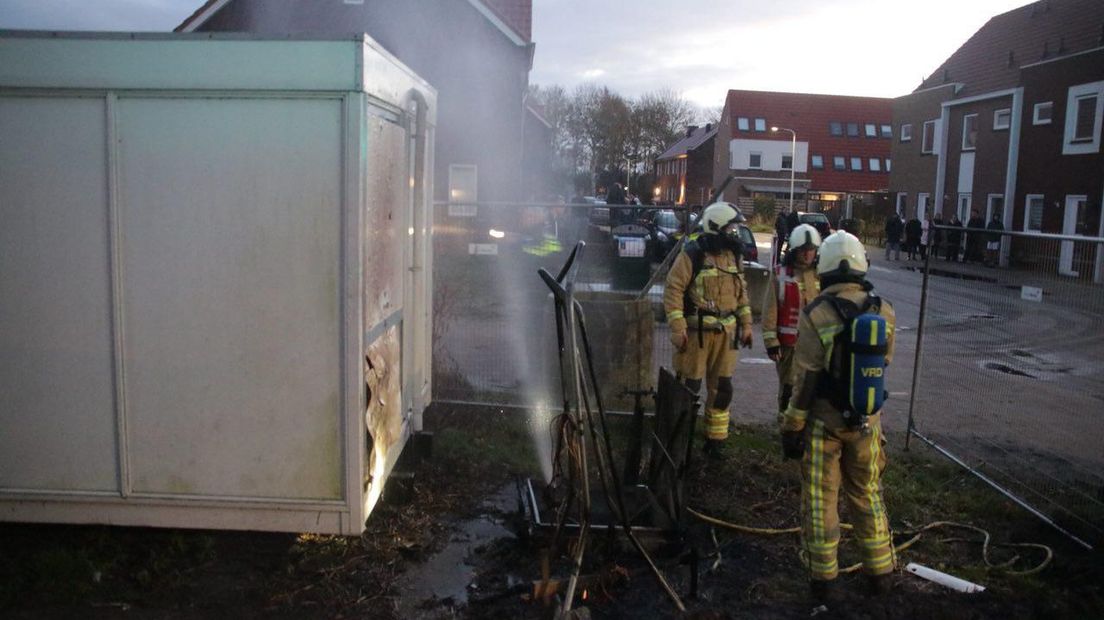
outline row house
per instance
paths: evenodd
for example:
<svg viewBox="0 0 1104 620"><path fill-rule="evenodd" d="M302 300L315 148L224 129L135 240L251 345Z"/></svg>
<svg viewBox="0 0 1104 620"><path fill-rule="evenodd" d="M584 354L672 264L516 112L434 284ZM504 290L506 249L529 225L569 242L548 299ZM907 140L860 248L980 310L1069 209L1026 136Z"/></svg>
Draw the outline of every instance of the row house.
<svg viewBox="0 0 1104 620"><path fill-rule="evenodd" d="M718 128L710 123L703 126L689 126L682 138L663 153L655 161L654 174L656 178L653 200L657 203L683 205L704 205L709 202L713 186L712 171L714 144Z"/></svg>
<svg viewBox="0 0 1104 620"><path fill-rule="evenodd" d="M438 94L434 184L435 200L470 201L506 201L523 199L542 189L531 186L533 172L524 165L547 157L531 149L550 148L543 119L527 102L528 76L533 61L532 24L532 0L437 0L431 3L393 0L208 0L175 29L180 32L242 32L289 36L336 35L366 33L433 86ZM525 145L528 139L548 142L538 146Z"/></svg>
<svg viewBox="0 0 1104 620"><path fill-rule="evenodd" d="M893 131L891 125L892 99L882 98L739 90L730 90L727 95L714 147L713 182L720 185L730 174L735 178L725 191L726 200L738 202L746 212L756 197L773 197L780 208L790 201L792 180L795 209L826 212L832 220L851 216L848 211L854 200L871 203L875 195L887 191L892 163L890 155Z"/></svg>
<svg viewBox="0 0 1104 620"><path fill-rule="evenodd" d="M1104 113L1104 3L1097 0L1043 0L992 18L913 92L893 101L895 137L891 153L895 164L889 185L898 212L907 217L958 217L965 223L974 212L988 222L996 213L1008 230L1099 236L1104 235L1101 206L1104 201L1104 158L1101 153L1101 124ZM1070 276L1077 273L1071 244L1064 244L1058 270ZM1007 266L1014 242L1009 237L1002 243L1001 262Z"/></svg>

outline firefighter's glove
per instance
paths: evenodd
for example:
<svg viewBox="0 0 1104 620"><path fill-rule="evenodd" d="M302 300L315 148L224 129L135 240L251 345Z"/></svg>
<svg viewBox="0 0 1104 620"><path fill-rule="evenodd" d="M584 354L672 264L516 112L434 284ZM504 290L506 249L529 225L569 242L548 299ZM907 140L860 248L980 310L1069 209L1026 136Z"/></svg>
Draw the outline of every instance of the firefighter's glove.
<svg viewBox="0 0 1104 620"><path fill-rule="evenodd" d="M687 332L684 330L682 331L672 331L670 334L670 340L672 344L677 351L682 352L685 350L687 344L688 338Z"/></svg>
<svg viewBox="0 0 1104 620"><path fill-rule="evenodd" d="M804 430L796 431L783 431L781 435L782 443L783 455L785 459L801 459L804 453L805 445Z"/></svg>
<svg viewBox="0 0 1104 620"><path fill-rule="evenodd" d="M779 361L781 357L781 346L773 346L767 348L767 352L769 359L775 362Z"/></svg>
<svg viewBox="0 0 1104 620"><path fill-rule="evenodd" d="M751 348L753 343L752 340L752 329L750 325L743 325L740 329L740 342L743 348Z"/></svg>

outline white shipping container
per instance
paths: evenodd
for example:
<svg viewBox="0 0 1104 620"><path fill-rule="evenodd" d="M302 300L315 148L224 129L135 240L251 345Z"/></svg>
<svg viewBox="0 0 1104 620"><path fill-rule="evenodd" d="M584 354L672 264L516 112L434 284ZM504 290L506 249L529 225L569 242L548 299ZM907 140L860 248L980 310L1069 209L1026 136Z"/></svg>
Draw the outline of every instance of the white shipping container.
<svg viewBox="0 0 1104 620"><path fill-rule="evenodd" d="M233 35L0 33L0 520L359 534L406 440L417 429L430 398L431 269L429 208L436 95L431 87L366 36L321 40L269 39Z"/></svg>

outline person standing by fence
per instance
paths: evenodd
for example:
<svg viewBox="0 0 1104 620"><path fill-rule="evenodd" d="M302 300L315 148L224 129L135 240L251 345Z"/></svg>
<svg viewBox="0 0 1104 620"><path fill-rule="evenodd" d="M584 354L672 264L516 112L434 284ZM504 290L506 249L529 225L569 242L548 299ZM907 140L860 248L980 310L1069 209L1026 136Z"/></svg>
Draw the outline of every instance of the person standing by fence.
<svg viewBox="0 0 1104 620"><path fill-rule="evenodd" d="M947 241L945 261L958 262L962 241L962 229L963 224L956 213L949 222L949 226L953 227L947 234Z"/></svg>
<svg viewBox="0 0 1104 620"><path fill-rule="evenodd" d="M944 223L941 215L937 215L933 218L929 218L929 238L931 242L930 247L931 259L937 259L942 252L945 235L943 230L936 227L944 225Z"/></svg>
<svg viewBox="0 0 1104 620"><path fill-rule="evenodd" d="M896 563L880 480L886 464L880 420L880 399L861 400L849 396L858 382L854 375L871 376L876 366L879 386L884 387L882 376L893 355L895 314L890 303L870 293L873 287L864 279L869 266L861 242L844 231L829 236L820 247L817 270L823 292L801 312L796 346L793 395L781 423L783 455L789 459L802 459L802 535L813 598L821 602L829 601L838 572L838 547L840 536L838 504L842 486L862 558L862 566L873 594L883 594L891 588L890 577ZM863 365L854 360L865 357Z"/></svg>
<svg viewBox="0 0 1104 620"><path fill-rule="evenodd" d="M966 232L966 251L962 262L979 262L983 260L983 245L985 233L981 232L985 227L985 222L976 209L972 211L971 216L966 225L967 228L976 230Z"/></svg>
<svg viewBox="0 0 1104 620"><path fill-rule="evenodd" d="M791 232L785 257L772 271L762 316L762 335L769 358L775 363L779 379L778 413L780 417L788 404L793 384L793 355L798 333L798 322L801 310L819 294L819 285L814 264L821 239L817 230L812 225L802 224Z"/></svg>
<svg viewBox="0 0 1104 620"><path fill-rule="evenodd" d="M990 221L987 226L987 229L995 232L988 235L986 246L985 266L990 267L995 267L999 261L999 255L1001 236L999 233L1005 231L999 214L994 213Z"/></svg>
<svg viewBox="0 0 1104 620"><path fill-rule="evenodd" d="M908 260L915 260L919 251L921 243L922 226L918 218L915 216L909 220L905 226L905 231Z"/></svg>
<svg viewBox="0 0 1104 620"><path fill-rule="evenodd" d="M891 259L891 251L893 254L893 260L900 260L900 247L901 239L904 229L904 225L899 214L895 211L887 219L885 226L886 243L885 248L885 257L887 261Z"/></svg>
<svg viewBox="0 0 1104 620"><path fill-rule="evenodd" d="M752 342L752 316L741 258L742 247L738 228L742 215L728 203L718 202L709 206L702 214L701 233L684 245L671 267L666 280L663 301L675 353L673 363L678 377L695 395L700 391L702 380L706 380L705 421L706 431L705 454L713 458L720 458L720 448L729 435L729 408L733 395L732 377L738 357L737 345L750 347Z"/></svg>

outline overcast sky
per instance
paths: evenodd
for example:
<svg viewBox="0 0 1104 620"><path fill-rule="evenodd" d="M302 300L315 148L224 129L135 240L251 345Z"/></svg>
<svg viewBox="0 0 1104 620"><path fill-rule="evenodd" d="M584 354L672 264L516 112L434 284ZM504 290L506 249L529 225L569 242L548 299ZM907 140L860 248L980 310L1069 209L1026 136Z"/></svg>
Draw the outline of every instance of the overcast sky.
<svg viewBox="0 0 1104 620"><path fill-rule="evenodd" d="M531 82L543 85L560 84L569 88L590 81L629 96L661 88L672 88L702 106L720 106L729 88L893 97L910 92L991 17L1028 3L1023 0L647 0L534 0L534 40L537 45ZM148 31L169 31L202 4L204 0L0 0L0 28Z"/></svg>

